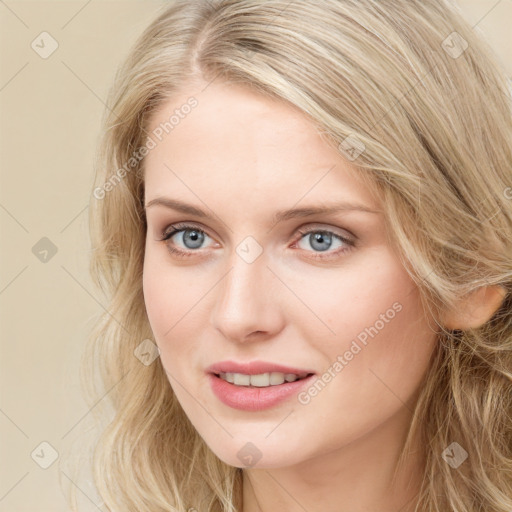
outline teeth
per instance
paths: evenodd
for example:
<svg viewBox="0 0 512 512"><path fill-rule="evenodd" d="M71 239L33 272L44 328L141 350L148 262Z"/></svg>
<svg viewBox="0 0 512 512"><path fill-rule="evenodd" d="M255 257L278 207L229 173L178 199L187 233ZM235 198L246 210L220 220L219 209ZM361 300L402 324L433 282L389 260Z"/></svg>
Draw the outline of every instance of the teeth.
<svg viewBox="0 0 512 512"><path fill-rule="evenodd" d="M285 381L286 377L283 373L276 372L272 372L269 377L270 385L279 385L281 384Z"/></svg>
<svg viewBox="0 0 512 512"><path fill-rule="evenodd" d="M279 372L268 373L253 375L249 375L237 373L220 373L219 377L226 381L234 384L240 386L268 387L274 385L279 385L285 382L293 382L299 379L299 376L295 374L286 374Z"/></svg>
<svg viewBox="0 0 512 512"><path fill-rule="evenodd" d="M234 380L233 384L238 385L242 385L246 386L250 385L250 380L251 376L242 374L236 373L233 374Z"/></svg>

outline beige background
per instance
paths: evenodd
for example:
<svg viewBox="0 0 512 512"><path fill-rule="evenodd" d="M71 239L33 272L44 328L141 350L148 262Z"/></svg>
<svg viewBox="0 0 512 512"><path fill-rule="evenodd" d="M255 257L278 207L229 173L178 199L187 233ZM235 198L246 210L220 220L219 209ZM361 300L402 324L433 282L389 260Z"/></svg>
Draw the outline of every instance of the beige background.
<svg viewBox="0 0 512 512"><path fill-rule="evenodd" d="M0 1L1 73L0 77L1 133L0 230L2 239L0 285L1 332L0 423L1 448L0 491L0 512L68 511L58 479L70 485L62 456L85 432L91 416L80 395L78 365L81 349L94 319L103 309L102 300L95 292L88 275L88 241L87 222L88 202L92 181L92 160L107 91L115 70L131 43L163 3L154 1L60 1L51 2ZM512 78L512 0L460 0L464 15L489 42L499 56L508 75ZM43 30L50 33L60 46L45 60L30 47ZM104 510L90 487L81 483L79 494L86 510ZM48 254L44 263L33 253L45 248L43 237L50 239L57 252ZM51 462L52 449L41 442L47 442L59 453L59 459L45 470L39 464Z"/></svg>

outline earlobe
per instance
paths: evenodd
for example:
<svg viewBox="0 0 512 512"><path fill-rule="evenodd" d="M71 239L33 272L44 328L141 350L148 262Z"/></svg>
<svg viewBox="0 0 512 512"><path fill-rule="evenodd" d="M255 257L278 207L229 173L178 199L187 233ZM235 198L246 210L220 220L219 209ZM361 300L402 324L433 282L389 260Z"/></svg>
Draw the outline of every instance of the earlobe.
<svg viewBox="0 0 512 512"><path fill-rule="evenodd" d="M442 317L442 324L445 328L463 330L478 328L490 319L499 308L503 302L506 295L506 290L501 286L495 285L493 286L484 286L479 288L467 295L461 298L457 305L452 309L444 313Z"/></svg>

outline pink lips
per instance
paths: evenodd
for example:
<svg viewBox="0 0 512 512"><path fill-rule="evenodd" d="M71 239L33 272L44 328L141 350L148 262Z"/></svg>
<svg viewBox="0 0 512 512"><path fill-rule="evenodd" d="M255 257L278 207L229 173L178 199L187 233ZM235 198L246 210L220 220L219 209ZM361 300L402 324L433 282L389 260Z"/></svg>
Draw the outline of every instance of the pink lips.
<svg viewBox="0 0 512 512"><path fill-rule="evenodd" d="M313 371L284 366L277 364L257 361L249 363L236 363L232 361L224 361L210 366L207 370L210 385L213 392L222 403L236 409L248 411L260 411L275 406L300 392L302 388L310 385L315 376ZM222 379L217 374L227 372L254 375L265 373L280 372L285 374L290 373L298 375L302 379L292 382L286 382L280 385L274 385L266 387L237 386Z"/></svg>

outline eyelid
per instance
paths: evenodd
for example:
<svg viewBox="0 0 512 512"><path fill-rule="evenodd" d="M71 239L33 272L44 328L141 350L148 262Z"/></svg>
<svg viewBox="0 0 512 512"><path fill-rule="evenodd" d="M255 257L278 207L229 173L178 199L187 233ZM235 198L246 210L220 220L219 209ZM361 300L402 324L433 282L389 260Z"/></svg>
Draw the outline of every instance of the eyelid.
<svg viewBox="0 0 512 512"><path fill-rule="evenodd" d="M208 234L206 229L203 228L193 222L189 222L185 221L186 222L179 222L173 223L165 227L161 234L165 237L174 231L179 231L193 228L199 230Z"/></svg>
<svg viewBox="0 0 512 512"><path fill-rule="evenodd" d="M355 243L358 238L350 231L346 229L332 226L320 223L310 223L304 228L301 227L296 229L296 231L303 234L307 234L311 232L327 232L332 233L338 236L351 242Z"/></svg>

